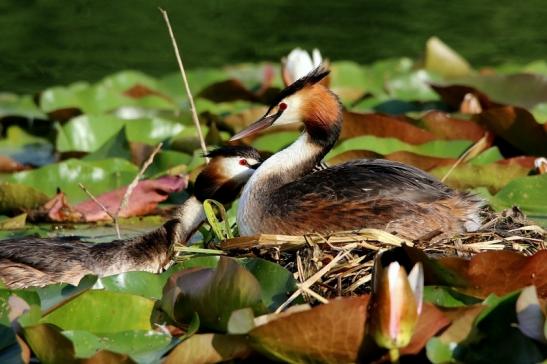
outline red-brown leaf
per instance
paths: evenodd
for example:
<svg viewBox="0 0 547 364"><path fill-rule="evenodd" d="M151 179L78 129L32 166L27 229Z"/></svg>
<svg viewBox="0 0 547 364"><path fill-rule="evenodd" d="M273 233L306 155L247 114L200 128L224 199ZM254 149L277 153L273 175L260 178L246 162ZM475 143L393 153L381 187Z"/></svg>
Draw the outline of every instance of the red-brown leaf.
<svg viewBox="0 0 547 364"><path fill-rule="evenodd" d="M466 293L479 297L485 297L492 293L499 295L503 295L530 285L536 285L539 298L547 298L547 250L542 250L531 256L525 256L516 252L506 251L487 252L478 254L474 256L469 260L455 257L448 257L440 259L439 262L444 266L455 272L468 281L470 285L463 289Z"/></svg>
<svg viewBox="0 0 547 364"><path fill-rule="evenodd" d="M444 313L430 303L424 303L421 315L419 316L414 333L410 343L404 348L400 350L401 355L417 354L419 352L424 348L428 340L445 327L452 321L443 314Z"/></svg>
<svg viewBox="0 0 547 364"><path fill-rule="evenodd" d="M328 304L321 305L310 310L295 313L278 319L256 328L250 332L253 347L272 356L294 362L338 363L343 362L357 362L359 350L365 334L365 325L369 296L335 299Z"/></svg>
<svg viewBox="0 0 547 364"><path fill-rule="evenodd" d="M148 180L140 181L137 186L133 191L126 208L120 212L120 217L141 216L152 212L157 206L157 204L167 199L168 195L181 190L187 186L187 177L171 176L166 176L153 180ZM109 220L110 218L93 200L87 200L75 206L75 209L81 213L84 217L85 221L92 221ZM128 187L126 186L101 195L97 199L110 211L115 213Z"/></svg>

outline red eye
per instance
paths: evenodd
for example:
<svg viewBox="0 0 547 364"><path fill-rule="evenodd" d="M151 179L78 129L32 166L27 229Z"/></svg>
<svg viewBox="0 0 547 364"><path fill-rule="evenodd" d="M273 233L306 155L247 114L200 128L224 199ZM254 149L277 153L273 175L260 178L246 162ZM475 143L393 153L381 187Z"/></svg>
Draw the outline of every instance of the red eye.
<svg viewBox="0 0 547 364"><path fill-rule="evenodd" d="M283 102L278 105L279 109L280 110L282 111L286 109L287 108L287 104Z"/></svg>
<svg viewBox="0 0 547 364"><path fill-rule="evenodd" d="M248 165L248 161L244 159L240 159L239 162L239 164L243 166L247 166Z"/></svg>

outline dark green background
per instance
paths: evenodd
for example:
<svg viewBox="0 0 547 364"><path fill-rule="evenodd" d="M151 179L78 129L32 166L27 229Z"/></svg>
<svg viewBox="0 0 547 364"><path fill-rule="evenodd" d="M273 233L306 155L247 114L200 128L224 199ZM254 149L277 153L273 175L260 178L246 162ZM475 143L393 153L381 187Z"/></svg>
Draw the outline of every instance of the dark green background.
<svg viewBox="0 0 547 364"><path fill-rule="evenodd" d="M168 11L184 55L186 67L213 66L247 61L268 60L275 61L295 46L318 47L331 59L350 59L364 63L387 57L406 56L419 57L427 37L437 35L477 66L503 63L509 61L522 63L536 59L545 59L547 54L547 4L546 0L504 1L489 0L457 1L422 0L350 1L316 0L312 1L272 0L245 1L241 0L186 0L172 1L132 0L0 0L0 91L34 92L51 85L81 80L93 81L118 69L135 68L158 76L177 69L165 27L157 6L161 5Z"/></svg>

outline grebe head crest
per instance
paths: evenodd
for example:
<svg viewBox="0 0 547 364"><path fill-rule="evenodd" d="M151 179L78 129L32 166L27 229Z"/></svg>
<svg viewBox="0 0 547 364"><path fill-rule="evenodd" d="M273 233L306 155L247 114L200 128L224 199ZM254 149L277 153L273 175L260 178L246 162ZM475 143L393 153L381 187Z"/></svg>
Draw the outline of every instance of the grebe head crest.
<svg viewBox="0 0 547 364"><path fill-rule="evenodd" d="M234 201L242 188L262 161L260 154L254 148L246 146L226 146L215 149L205 155L210 158L210 161L200 173L196 179L194 186L194 194L198 200L213 199L223 203L228 203Z"/></svg>
<svg viewBox="0 0 547 364"><path fill-rule="evenodd" d="M263 117L248 127L231 138L231 141L241 139L273 125L285 125L299 123L304 120L307 109L306 101L312 97L308 91L312 89L316 84L328 75L331 72L323 66L319 66L303 77L299 79L284 89L276 96L268 110ZM327 89L318 85L318 90L329 93Z"/></svg>

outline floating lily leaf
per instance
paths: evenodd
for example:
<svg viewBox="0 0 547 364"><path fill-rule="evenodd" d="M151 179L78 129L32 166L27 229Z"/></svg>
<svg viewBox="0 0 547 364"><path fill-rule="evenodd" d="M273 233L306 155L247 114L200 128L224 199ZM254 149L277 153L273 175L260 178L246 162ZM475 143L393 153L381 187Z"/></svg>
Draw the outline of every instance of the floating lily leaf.
<svg viewBox="0 0 547 364"><path fill-rule="evenodd" d="M154 305L154 301L146 298L125 293L95 290L91 290L83 293L77 297L57 308L45 316L39 321L42 323L51 323L65 330L84 330L96 333L110 333L131 330L148 330L152 329L150 319Z"/></svg>
<svg viewBox="0 0 547 364"><path fill-rule="evenodd" d="M478 303L482 301L472 296L467 296L449 287L443 286L425 286L424 289L424 301L428 302L435 305L439 307L451 308L458 307L464 307L468 305Z"/></svg>
<svg viewBox="0 0 547 364"><path fill-rule="evenodd" d="M454 140L468 140L477 141L483 137L486 132L486 130L474 121L458 119L444 112L433 110L422 116L417 125L433 133L437 137L441 139Z"/></svg>
<svg viewBox="0 0 547 364"><path fill-rule="evenodd" d="M161 275L146 272L137 271L139 272L128 272L116 275L98 278L92 289L104 289L113 292L123 292L141 296L152 299L161 299L163 287L167 279L168 278Z"/></svg>
<svg viewBox="0 0 547 364"><path fill-rule="evenodd" d="M249 333L251 340L251 345L256 349L280 360L299 363L310 362L357 362L359 350L365 334L365 323L367 316L368 295L358 297L342 298L306 311L293 313L276 319L254 329Z"/></svg>
<svg viewBox="0 0 547 364"><path fill-rule="evenodd" d="M91 357L101 350L107 350L115 353L126 354L134 357L159 350L169 345L171 341L171 336L163 333L149 330L147 331L142 330L124 331L97 335L93 334L88 331L72 330L68 331L63 331L62 335L69 339L73 344L76 358L87 358Z"/></svg>
<svg viewBox="0 0 547 364"><path fill-rule="evenodd" d="M92 161L97 160L102 160L112 158L117 158L131 160L131 152L129 142L126 135L126 126L123 126L120 130L109 139L105 142L95 151L85 156L82 160Z"/></svg>
<svg viewBox="0 0 547 364"><path fill-rule="evenodd" d="M3 173L9 173L21 171L29 168L29 167L22 164L7 156L0 155L0 174Z"/></svg>
<svg viewBox="0 0 547 364"><path fill-rule="evenodd" d="M528 175L529 169L513 164L507 165L495 163L481 165L463 164L458 166L452 170L444 182L451 187L464 190L480 186L487 187L491 193L495 193L500 190L511 181L517 178ZM428 172L440 179L444 177L450 170L452 166L447 166L434 169Z"/></svg>
<svg viewBox="0 0 547 364"><path fill-rule="evenodd" d="M547 76L527 73L519 73L521 74L501 75L476 75L454 79L455 84L470 86L475 88L486 95L495 102L509 105L513 105L529 109L540 103L544 102L547 98Z"/></svg>
<svg viewBox="0 0 547 364"><path fill-rule="evenodd" d="M530 111L534 117L537 122L541 124L546 124L547 122L547 102L543 102L538 104L532 109Z"/></svg>
<svg viewBox="0 0 547 364"><path fill-rule="evenodd" d="M174 274L170 277L164 289L164 296L162 302L162 306L167 313L177 321L189 320L196 311L199 315L201 323L208 328L225 331L232 311L242 308L250 307L260 312L261 290L258 282L251 273L242 267L233 259L221 257L217 269L203 268L195 268L181 271Z"/></svg>
<svg viewBox="0 0 547 364"><path fill-rule="evenodd" d="M403 142L411 144L420 144L431 141L435 139L435 135L410 123L406 118L370 113L364 114L347 111L343 113L344 120L340 137L340 141L363 135L368 135L385 138L387 137L399 139Z"/></svg>
<svg viewBox="0 0 547 364"><path fill-rule="evenodd" d="M47 202L49 198L43 193L32 187L20 184L2 182L0 185L0 213L31 210L40 206Z"/></svg>
<svg viewBox="0 0 547 364"><path fill-rule="evenodd" d="M95 283L97 279L97 276L88 275L81 279L78 286L74 286L69 284L56 284L45 286L46 287L35 288L34 291L40 298L41 311L48 312L61 305L73 299L84 292L90 289Z"/></svg>
<svg viewBox="0 0 547 364"><path fill-rule="evenodd" d="M395 78L407 75L411 72L414 66L414 62L409 58L399 58L397 59L390 59L379 61L364 67L367 91L377 96L384 94L386 94L386 81Z"/></svg>
<svg viewBox="0 0 547 364"><path fill-rule="evenodd" d="M214 68L194 68L196 69L186 70L188 81L192 94L195 95L199 94L205 87L216 82L223 81L230 78L230 75L222 69ZM180 103L187 101L185 89L180 73L176 72L163 77L159 81L159 88L174 98Z"/></svg>
<svg viewBox="0 0 547 364"><path fill-rule="evenodd" d="M547 132L542 125L538 124L530 112L522 108L508 106L504 107L491 108L477 115L477 121L518 149L526 154L541 155L547 155ZM547 83L546 85L546 94L547 92Z"/></svg>
<svg viewBox="0 0 547 364"><path fill-rule="evenodd" d="M30 327L24 328L24 336L32 350L41 363L47 364L66 363L76 364L82 362L76 359L76 352L71 341L60 332L55 326L48 324L43 324ZM84 362L89 364L100 363L113 363L128 364L134 362L126 356L102 350L97 353Z"/></svg>
<svg viewBox="0 0 547 364"><path fill-rule="evenodd" d="M263 259L255 258L246 258L241 261L241 264L253 274L260 284L261 288L262 298L263 303L272 311L276 309L289 298L289 296L297 289L296 281L290 272L278 264L273 263Z"/></svg>
<svg viewBox="0 0 547 364"><path fill-rule="evenodd" d="M488 304L488 299L485 303L491 306L488 310L482 311L476 322L475 333L459 344L454 353L455 361L468 363L491 362L509 362L514 363L519 362L532 363L541 362L547 356L547 350L546 346L536 342L522 334L515 324L517 320L515 306L518 295L513 293L495 300L496 301Z"/></svg>
<svg viewBox="0 0 547 364"><path fill-rule="evenodd" d="M166 150L168 151L162 151L157 154L153 162L147 170L145 176L158 177L165 174L180 174L183 165L186 172L188 164L192 161L192 155L175 151Z"/></svg>
<svg viewBox="0 0 547 364"><path fill-rule="evenodd" d="M24 130L17 126L10 126L7 130L5 139L0 140L0 154L5 155L18 162L24 164L39 166L54 162L52 145L45 139L28 134Z"/></svg>
<svg viewBox="0 0 547 364"><path fill-rule="evenodd" d="M92 152L96 151L119 132L125 126L127 129L127 138L131 141L138 141L150 144L155 144L168 138L174 137L186 128L180 123L158 118L149 119L123 120L113 116L107 115L83 115L72 119L66 124L60 128L56 143L58 151L81 151Z"/></svg>
<svg viewBox="0 0 547 364"><path fill-rule="evenodd" d="M60 109L75 108L80 109L82 112L90 114L97 114L112 110L122 106L138 106L149 107L161 109L174 109L176 106L158 91L151 95L140 98L133 97L125 92L137 86L145 87L154 90L159 86L156 81L140 72L130 71L123 71L107 77L94 85L90 85L82 82L63 87L59 86L50 88L41 93L40 106L43 111L49 113Z"/></svg>
<svg viewBox="0 0 547 364"><path fill-rule="evenodd" d="M263 151L276 152L286 146L290 144L298 138L299 132L286 131L284 132L279 132L269 133L261 136L257 138L253 141L252 146L259 150Z"/></svg>
<svg viewBox="0 0 547 364"><path fill-rule="evenodd" d="M45 166L35 170L18 172L5 179L6 182L18 183L33 187L50 196L55 196L58 187L66 194L72 203L76 203L89 198L79 187L77 183L81 183L88 187L94 195L98 195L116 188L129 184L137 173L137 167L132 164L128 161L120 159L111 159L99 161L92 161L88 162L74 159L70 159L56 164Z"/></svg>
<svg viewBox="0 0 547 364"><path fill-rule="evenodd" d="M352 150L366 150L375 152L384 155L399 151L406 151L426 156L446 158L457 158L468 148L472 145L472 141L458 140L447 141L441 140L435 140L425 143L417 145L408 144L394 138L381 138L369 135L352 138L342 142L327 154L326 159L332 158L341 153Z"/></svg>
<svg viewBox="0 0 547 364"><path fill-rule="evenodd" d="M499 295L506 294L530 285L535 285L537 289L539 297L547 297L547 271L544 263L547 258L547 250L542 250L531 256L525 256L516 252L506 251L485 252L477 254L469 260L455 257L446 257L439 260L440 264L456 273L467 281L468 285L464 288L459 288L460 291L478 297L485 297L492 293Z"/></svg>
<svg viewBox="0 0 547 364"><path fill-rule="evenodd" d="M497 162L503 160L503 156L497 147L490 147L475 157L469 160L469 163L473 165L483 165L492 163Z"/></svg>
<svg viewBox="0 0 547 364"><path fill-rule="evenodd" d="M48 117L35 105L32 95L24 95L20 96L15 94L7 93L0 93L0 118L8 116L22 117L29 119L45 119Z"/></svg>
<svg viewBox="0 0 547 364"><path fill-rule="evenodd" d="M127 218L128 217L145 215L154 211L159 203L167 199L169 194L180 191L187 186L187 179L179 176L165 176L154 180L143 180L138 182L125 208L121 210L119 216ZM84 220L88 222L106 220L111 220L110 216L93 200L89 199L74 206L74 209L82 214ZM117 211L127 190L127 186L125 186L101 195L96 198L109 211Z"/></svg>
<svg viewBox="0 0 547 364"><path fill-rule="evenodd" d="M24 213L11 218L5 219L0 219L0 230L10 230L21 229L25 227L26 221L27 215L28 214Z"/></svg>
<svg viewBox="0 0 547 364"><path fill-rule="evenodd" d="M439 100L438 96L430 86L436 79L436 78L425 70L417 70L405 75L400 76L386 81L386 88L389 96L395 99L406 101L426 101Z"/></svg>
<svg viewBox="0 0 547 364"><path fill-rule="evenodd" d="M425 303L423 306L423 310L418 319L412 339L408 345L400 350L401 355L418 354L426 345L429 339L431 338L441 330L449 325L451 321L440 309L431 304Z"/></svg>
<svg viewBox="0 0 547 364"><path fill-rule="evenodd" d="M203 364L208 363L216 363L245 358L250 355L252 351L245 337L237 335L230 335L210 334L202 334L194 335L177 346L165 359L162 363L166 364L189 363Z"/></svg>
<svg viewBox="0 0 547 364"><path fill-rule="evenodd" d="M547 197L545 193L547 189L547 173L535 176L528 176L515 179L507 184L504 188L495 195L491 202L498 209L510 207L514 205L518 205L525 211L531 215L541 215L545 216L547 213Z"/></svg>
<svg viewBox="0 0 547 364"><path fill-rule="evenodd" d="M447 78L467 75L471 73L471 68L469 64L462 56L457 53L438 38L436 37L431 37L426 41L425 60L425 68L429 71Z"/></svg>

